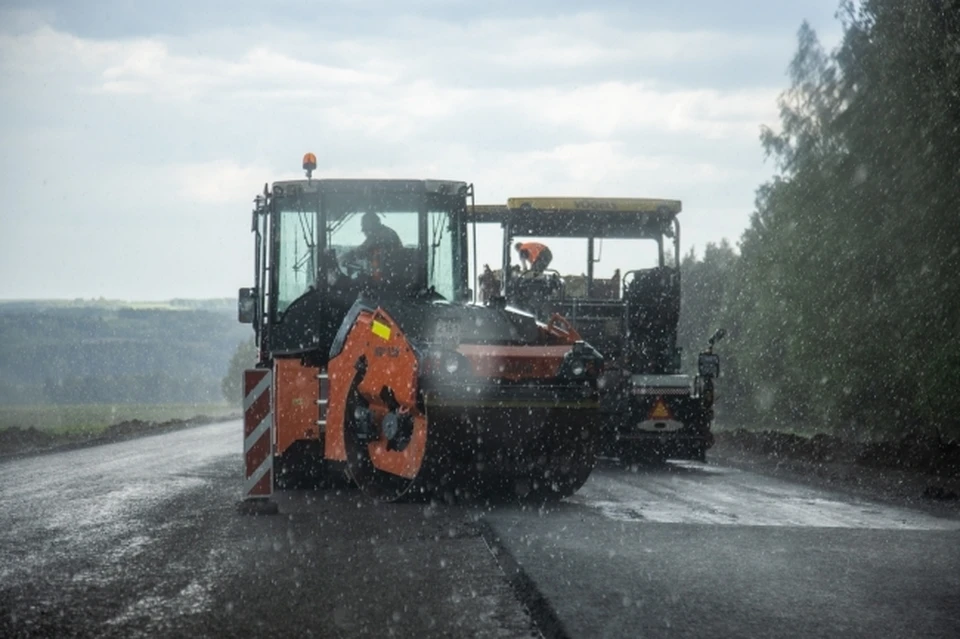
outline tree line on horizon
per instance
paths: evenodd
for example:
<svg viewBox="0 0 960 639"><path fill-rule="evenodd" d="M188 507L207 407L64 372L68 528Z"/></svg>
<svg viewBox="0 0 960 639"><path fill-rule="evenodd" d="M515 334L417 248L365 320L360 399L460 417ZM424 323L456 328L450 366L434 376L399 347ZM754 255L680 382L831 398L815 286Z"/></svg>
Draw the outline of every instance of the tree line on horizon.
<svg viewBox="0 0 960 639"><path fill-rule="evenodd" d="M39 302L0 305L0 405L141 404L218 403L223 401L221 379L237 343L249 335L249 328L236 322L235 306L195 301L187 308L129 308L111 304L74 307Z"/></svg>
<svg viewBox="0 0 960 639"><path fill-rule="evenodd" d="M691 347L700 345L715 326L725 326L730 337L721 346L725 375L717 389L725 416L777 428L802 424L839 435L856 438L921 434L960 439L960 332L960 3L955 0L866 0L856 5L845 0L838 13L845 30L841 44L827 53L807 23L799 29L797 50L790 66L791 86L780 96L780 130L762 129L761 144L776 164L776 174L757 190L755 210L736 250L728 241L708 245L701 257L690 251L681 263L684 286L681 341Z"/></svg>

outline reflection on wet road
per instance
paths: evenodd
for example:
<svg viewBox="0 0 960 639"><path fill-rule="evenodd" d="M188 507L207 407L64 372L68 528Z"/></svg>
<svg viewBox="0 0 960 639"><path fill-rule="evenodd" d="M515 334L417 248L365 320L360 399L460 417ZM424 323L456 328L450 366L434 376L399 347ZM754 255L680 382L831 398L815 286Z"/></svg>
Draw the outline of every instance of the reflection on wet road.
<svg viewBox="0 0 960 639"><path fill-rule="evenodd" d="M692 463L672 463L664 467L633 472L604 464L577 495L543 513L500 509L487 516L492 542L505 556L505 565L519 569L550 604L541 623L559 628L558 634L576 637L757 637L845 636L866 637L960 636L960 520L859 500L738 470Z"/></svg>
<svg viewBox="0 0 960 639"><path fill-rule="evenodd" d="M960 521L934 517L920 512L862 501L731 468L678 461L656 468L618 469L611 463L602 463L586 486L568 501L599 511L608 518L619 521L756 526L821 527L921 530L960 530Z"/></svg>
<svg viewBox="0 0 960 639"><path fill-rule="evenodd" d="M632 471L604 462L580 493L565 502L544 508L506 504L493 507L372 503L351 489L283 493L280 517L239 517L233 509L240 490L240 425L233 421L110 445L0 462L4 509L0 514L0 636L299 636L528 637L534 621L542 631L575 637L741 636L960 636L960 522L715 465L680 463ZM523 606L508 583L516 569L527 580ZM494 562L480 531L499 553L500 563Z"/></svg>

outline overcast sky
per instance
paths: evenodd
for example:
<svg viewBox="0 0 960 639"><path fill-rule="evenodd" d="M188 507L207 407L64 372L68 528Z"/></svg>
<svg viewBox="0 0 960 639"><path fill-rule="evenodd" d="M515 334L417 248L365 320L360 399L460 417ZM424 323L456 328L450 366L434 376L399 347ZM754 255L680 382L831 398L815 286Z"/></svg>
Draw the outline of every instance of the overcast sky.
<svg viewBox="0 0 960 639"><path fill-rule="evenodd" d="M302 2L169 0L165 2L6 0L0 4L0 181L5 201L0 242L0 298L120 298L223 297L252 282L251 200L267 181L302 176L299 165L304 151L318 154L318 176L434 177L474 182L479 203L500 203L512 195L589 195L681 198L684 249L726 237L736 242L747 223L757 186L774 173L758 141L761 124L777 125L777 96L787 85L786 72L801 21L807 19L828 46L838 41L837 0L756 0L644 2L373 0Z"/></svg>

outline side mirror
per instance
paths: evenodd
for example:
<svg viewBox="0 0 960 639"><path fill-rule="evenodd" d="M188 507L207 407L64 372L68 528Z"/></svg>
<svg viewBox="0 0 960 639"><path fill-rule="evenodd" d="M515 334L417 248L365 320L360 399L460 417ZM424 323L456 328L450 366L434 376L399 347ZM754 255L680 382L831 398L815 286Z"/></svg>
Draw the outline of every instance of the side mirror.
<svg viewBox="0 0 960 639"><path fill-rule="evenodd" d="M720 376L720 360L719 355L708 353L701 353L698 358L698 372L701 377L706 377L715 378Z"/></svg>
<svg viewBox="0 0 960 639"><path fill-rule="evenodd" d="M257 304L257 296L255 288L240 288L238 296L238 322L245 324L253 324L256 318Z"/></svg>

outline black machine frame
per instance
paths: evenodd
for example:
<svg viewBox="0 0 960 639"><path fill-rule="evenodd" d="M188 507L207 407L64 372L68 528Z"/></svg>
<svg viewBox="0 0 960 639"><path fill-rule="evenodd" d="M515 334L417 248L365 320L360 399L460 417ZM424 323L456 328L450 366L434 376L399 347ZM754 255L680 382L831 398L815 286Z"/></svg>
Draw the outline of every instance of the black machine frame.
<svg viewBox="0 0 960 639"><path fill-rule="evenodd" d="M499 299L541 317L560 312L605 358L608 364L605 403L614 451L622 457L651 454L657 457L678 456L702 460L713 439L709 429L713 416L714 379L719 373L719 357L713 353L713 345L724 333L719 331L698 359L698 371L692 378L681 374L681 350L677 344L680 301L680 227L678 216L682 209L680 201L632 198L587 198L525 197L509 199L506 206L475 206L473 222L500 224L503 234ZM586 297L567 298L563 290L549 287L550 276L559 281L560 274L548 268L544 276L533 278L517 277L510 261L515 237L587 238ZM659 246L659 267L627 270L621 275L615 297L595 296L594 259L595 240L604 238L654 240ZM657 402L662 401L672 418L661 420L655 417ZM636 429L639 422L645 422L647 429L664 427L663 432Z"/></svg>

